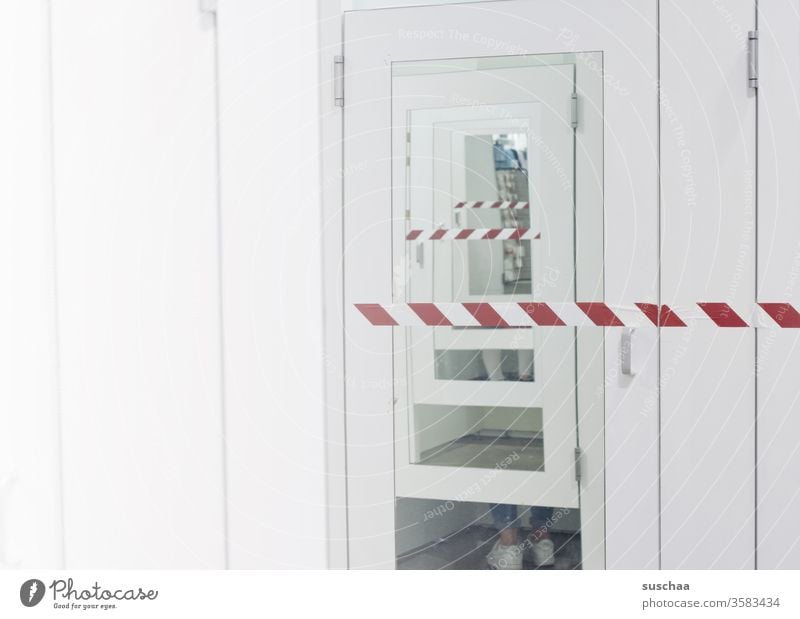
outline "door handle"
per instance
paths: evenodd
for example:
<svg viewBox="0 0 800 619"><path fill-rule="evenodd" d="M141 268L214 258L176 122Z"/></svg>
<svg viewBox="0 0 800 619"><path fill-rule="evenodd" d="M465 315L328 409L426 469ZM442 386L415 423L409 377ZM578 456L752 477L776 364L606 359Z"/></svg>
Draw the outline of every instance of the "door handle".
<svg viewBox="0 0 800 619"><path fill-rule="evenodd" d="M635 374L632 362L632 345L634 328L623 328L621 336L620 347L620 362L622 375L629 376L634 376Z"/></svg>
<svg viewBox="0 0 800 619"><path fill-rule="evenodd" d="M424 242L418 242L416 248L416 262L420 268L424 268Z"/></svg>

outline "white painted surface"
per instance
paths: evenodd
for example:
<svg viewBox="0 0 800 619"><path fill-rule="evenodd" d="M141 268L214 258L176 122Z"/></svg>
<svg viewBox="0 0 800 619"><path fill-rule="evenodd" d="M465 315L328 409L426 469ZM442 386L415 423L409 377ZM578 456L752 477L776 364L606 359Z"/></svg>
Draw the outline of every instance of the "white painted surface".
<svg viewBox="0 0 800 619"><path fill-rule="evenodd" d="M54 1L53 6L55 169L60 349L61 353L66 565L71 568L224 568L224 513L222 456L214 120L213 29L200 17L196 1L124 0L112 3L99 0Z"/></svg>
<svg viewBox="0 0 800 619"><path fill-rule="evenodd" d="M319 65L320 77L319 97L320 101L321 150L320 155L321 179L323 266L323 284L325 376L326 481L328 566L336 569L347 568L347 518L345 430L344 409L344 352L342 308L342 254L342 180L347 174L343 167L342 150L342 108L334 105L333 58L342 52L342 18L339 2L335 0L318 0L320 49Z"/></svg>
<svg viewBox="0 0 800 619"><path fill-rule="evenodd" d="M348 559L350 567L392 568L394 564L394 483L392 329L374 330L353 316L352 304L358 299L391 299L393 279L392 256L385 239L391 239L392 231L387 211L391 202L391 183L386 181L391 152L390 115L390 70L382 64L383 46L371 45L366 35L377 34L379 40L387 38L388 23L378 24L355 15L346 17L344 35L345 73L344 144L344 169L353 171L345 176L343 197L344 329L346 376L356 380L345 381L348 505ZM384 239L381 249L373 253L375 260L361 260L360 256L370 256L376 238ZM370 208L377 203L384 208ZM369 134L377 126L378 133Z"/></svg>
<svg viewBox="0 0 800 619"><path fill-rule="evenodd" d="M693 3L665 0L661 2L662 154L662 302L672 306L688 306L704 299L745 304L753 302L755 292L755 96L747 84L746 32L754 28L754 0L732 0L726 3ZM661 419L662 569L753 568L755 496L754 372L754 331L692 326L687 329L661 329L662 410Z"/></svg>
<svg viewBox="0 0 800 619"><path fill-rule="evenodd" d="M657 174L657 95L654 87L657 71L657 28L656 2L636 3L636 12L620 6L615 15L603 11L602 22L614 24L615 33L625 28L625 35L592 47L603 49L606 81L604 91L604 215L605 237L604 300L613 306L629 306L633 302L657 302L658 179ZM603 470L605 489L605 565L610 569L652 569L658 566L658 409L655 393L658 379L656 332L649 329L637 329L632 338L632 351L637 364L635 377L621 375L620 366L621 328L605 329L605 459L594 463L594 475ZM595 22L588 25L589 31L577 30L575 44L578 49L588 48L598 26Z"/></svg>
<svg viewBox="0 0 800 619"><path fill-rule="evenodd" d="M800 228L800 176L797 172L797 162L800 157L800 3L796 0L774 0L759 2L760 60L761 87L759 93L758 285L760 301L787 301L800 307L800 240L797 233ZM764 330L758 334L758 547L757 564L759 569L800 569L800 543L796 526L800 519L800 494L797 471L800 466L800 414L800 384L796 379L796 369L800 360L800 335L794 331Z"/></svg>
<svg viewBox="0 0 800 619"><path fill-rule="evenodd" d="M373 9L410 6L452 4L460 2L464 2L464 0L342 0L342 11L356 10Z"/></svg>
<svg viewBox="0 0 800 619"><path fill-rule="evenodd" d="M326 566L326 452L323 377L327 363L323 353L322 275L319 147L320 121L317 3L312 0L295 1L231 0L220 3L219 26L221 117L223 310L224 314L229 537L229 566L233 568L322 568Z"/></svg>
<svg viewBox="0 0 800 619"><path fill-rule="evenodd" d="M47 1L14 0L3 3L3 19L0 23L0 79L4 93L0 100L0 273L0 568L62 568L56 366L52 218L50 196L48 78L49 51Z"/></svg>

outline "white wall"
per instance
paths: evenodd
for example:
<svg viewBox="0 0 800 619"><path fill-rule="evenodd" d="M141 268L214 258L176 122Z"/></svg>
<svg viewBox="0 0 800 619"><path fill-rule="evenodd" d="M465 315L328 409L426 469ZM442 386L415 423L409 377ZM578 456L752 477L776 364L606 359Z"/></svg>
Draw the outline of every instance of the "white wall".
<svg viewBox="0 0 800 619"><path fill-rule="evenodd" d="M761 87L759 95L758 264L759 300L765 302L791 302L795 308L800 307L800 208L800 176L797 172L797 163L800 158L800 2L796 0L770 0L760 2L759 22ZM758 435L757 456L758 508L757 535L758 543L757 564L760 569L800 569L800 543L796 526L800 519L800 491L797 472L800 467L800 385L796 379L800 355L800 333L792 329L767 331L758 333Z"/></svg>
<svg viewBox="0 0 800 619"><path fill-rule="evenodd" d="M53 249L49 152L48 63L49 59L47 3L43 0L10 0L3 3L3 18L0 22L0 81L3 85L3 95L0 99L0 284L0 567L62 567L61 508L58 457L59 453L57 405Z"/></svg>
<svg viewBox="0 0 800 619"><path fill-rule="evenodd" d="M325 464L326 449L323 374L321 211L320 206L319 45L316 0L222 0L219 11L221 122L222 249L228 463L229 553L231 568L325 567L327 546Z"/></svg>
<svg viewBox="0 0 800 619"><path fill-rule="evenodd" d="M325 567L327 549L320 242L318 37L315 2L221 2L222 143L225 159L222 212L218 211L214 18L199 13L197 0L159 1L52 0L52 39L48 30L48 2L18 1L5 6L0 72L15 97L1 99L0 242L4 253L0 318L0 564L85 567ZM53 49L54 175L50 169L48 47ZM226 489L230 522L230 561L226 560ZM62 476L65 530L62 558L61 483ZM225 395L222 356L223 340L229 388ZM220 257L225 267L224 300L220 290Z"/></svg>
<svg viewBox="0 0 800 619"><path fill-rule="evenodd" d="M198 12L196 0L53 0L53 78L58 297L62 407L66 561L67 567L185 568L224 567L224 517L214 78L214 30Z"/></svg>

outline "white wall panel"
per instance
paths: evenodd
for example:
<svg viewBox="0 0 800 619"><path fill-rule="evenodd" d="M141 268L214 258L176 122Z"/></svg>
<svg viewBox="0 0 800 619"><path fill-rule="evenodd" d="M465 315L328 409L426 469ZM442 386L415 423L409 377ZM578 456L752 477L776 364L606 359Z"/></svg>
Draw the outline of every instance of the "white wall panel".
<svg viewBox="0 0 800 619"><path fill-rule="evenodd" d="M755 98L747 83L747 32L755 26L755 0L731 0L726 3L661 0L662 67L661 146L662 159L662 301L677 310L703 300L752 305L755 294ZM754 566L754 501L755 487L754 378L755 332L693 325L688 329L662 329L661 372L661 424L662 567L666 569L689 568L750 568Z"/></svg>
<svg viewBox="0 0 800 619"><path fill-rule="evenodd" d="M636 16L622 12L614 22L625 29L625 51L606 49L606 59L612 79L606 82L604 107L605 173L605 301L613 307L629 306L634 302L657 303L658 245L658 101L656 88L658 60L657 2L639 2ZM635 376L622 375L620 369L620 328L605 329L606 390L605 395L605 528L606 566L610 569L654 569L658 567L658 400L657 330L640 328L631 336ZM630 56L624 72L613 66L620 52Z"/></svg>
<svg viewBox="0 0 800 619"><path fill-rule="evenodd" d="M220 2L219 31L221 118L223 310L224 314L230 558L231 568L322 568L326 566L326 523L324 370L336 364L323 355L321 221L320 196L319 45L316 0L224 0Z"/></svg>
<svg viewBox="0 0 800 619"><path fill-rule="evenodd" d="M53 5L55 165L59 318L62 382L66 559L69 568L188 568L224 566L224 521L219 340L213 30L199 15L196 0L54 0Z"/></svg>
<svg viewBox="0 0 800 619"><path fill-rule="evenodd" d="M0 83L4 84L0 104L0 280L0 568L15 567L62 568L60 491L58 461L59 453L56 384L55 314L52 242L51 176L49 171L48 48L48 20L46 0L10 0L3 3L3 19L0 23Z"/></svg>
<svg viewBox="0 0 800 619"><path fill-rule="evenodd" d="M800 308L800 176L796 167L800 156L800 2L796 0L763 0L759 3L760 61L761 86L759 93L758 283L760 302L787 301ZM800 355L800 334L793 330L763 330L758 333L758 485L757 527L758 547L757 562L760 569L800 569L800 545L796 526L800 519L800 494L797 472L800 467L800 385L796 379Z"/></svg>
<svg viewBox="0 0 800 619"><path fill-rule="evenodd" d="M333 80L334 66L331 58L342 53L342 17L339 2L332 0L318 0L320 27L320 55L319 59L321 87L319 91L321 116L321 165L323 221L323 235L322 242L326 258L323 262L325 354L326 447L327 453L328 566L333 569L347 568L347 498L344 402L344 361L343 320L341 309L343 305L342 262L338 257L343 255L342 231L343 227L341 200L344 176L342 145L342 108L335 106Z"/></svg>

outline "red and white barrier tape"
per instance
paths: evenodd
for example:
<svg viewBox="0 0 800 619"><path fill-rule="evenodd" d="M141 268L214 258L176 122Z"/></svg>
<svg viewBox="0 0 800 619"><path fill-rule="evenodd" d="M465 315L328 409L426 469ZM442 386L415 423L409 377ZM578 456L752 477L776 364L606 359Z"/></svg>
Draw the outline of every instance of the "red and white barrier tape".
<svg viewBox="0 0 800 619"><path fill-rule="evenodd" d="M529 209L530 205L530 202L514 201L466 201L457 203L454 208L459 209L463 208L472 209Z"/></svg>
<svg viewBox="0 0 800 619"><path fill-rule="evenodd" d="M481 327L581 326L626 327L658 326L665 327L684 327L694 323L704 323L724 328L800 328L800 313L789 303L758 303L750 308L736 310L726 303L702 302L693 307L681 308L676 311L667 306L648 303L637 303L629 307L611 307L604 303L596 302L533 303L485 302L481 303L429 303L379 304L355 304L355 306L373 326L434 326Z"/></svg>
<svg viewBox="0 0 800 619"><path fill-rule="evenodd" d="M457 228L455 229L413 229L406 235L406 240L518 240L535 240L541 238L540 233L528 228L485 228L481 229Z"/></svg>

